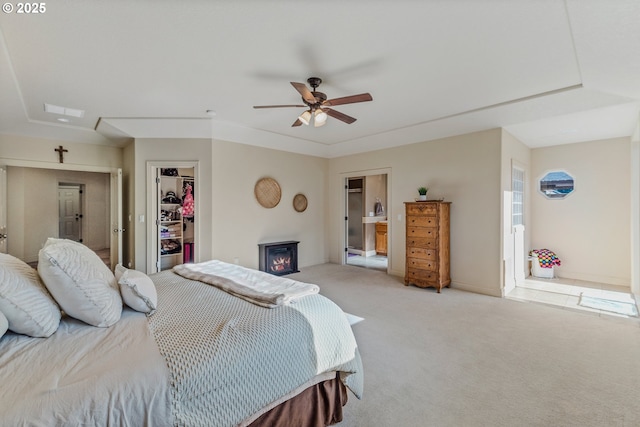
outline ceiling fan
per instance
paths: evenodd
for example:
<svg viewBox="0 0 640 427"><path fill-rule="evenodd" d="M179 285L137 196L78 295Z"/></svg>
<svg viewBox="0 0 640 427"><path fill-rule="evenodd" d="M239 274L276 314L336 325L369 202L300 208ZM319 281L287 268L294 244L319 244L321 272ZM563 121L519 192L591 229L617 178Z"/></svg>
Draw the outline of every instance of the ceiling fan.
<svg viewBox="0 0 640 427"><path fill-rule="evenodd" d="M314 126L317 127L324 125L328 115L349 124L354 123L357 119L330 108L334 106L361 102L372 101L373 99L369 93L365 93L332 99L327 99L326 94L315 90L323 81L317 77L311 77L306 80L313 90L309 90L306 85L302 83L290 82L293 87L302 95L302 100L304 104L254 106L255 109L268 108L298 107L307 108L292 125L292 128L303 124L309 125L313 117Z"/></svg>

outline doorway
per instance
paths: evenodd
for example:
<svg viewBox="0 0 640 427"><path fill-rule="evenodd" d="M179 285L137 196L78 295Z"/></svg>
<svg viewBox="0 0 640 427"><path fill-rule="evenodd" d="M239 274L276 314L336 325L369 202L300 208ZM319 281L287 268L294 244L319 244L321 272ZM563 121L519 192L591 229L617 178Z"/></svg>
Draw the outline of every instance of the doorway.
<svg viewBox="0 0 640 427"><path fill-rule="evenodd" d="M81 184L70 184L60 183L58 186L58 217L59 229L58 238L71 240L82 243L82 201L81 199L83 192Z"/></svg>
<svg viewBox="0 0 640 427"><path fill-rule="evenodd" d="M110 171L82 171L16 166L8 166L6 177L8 191L6 200L7 214L7 252L29 264L36 264L38 257L38 252L48 237L60 237L80 241L95 252L112 269L121 259L121 243L123 230L121 226L121 184L121 170Z"/></svg>
<svg viewBox="0 0 640 427"><path fill-rule="evenodd" d="M147 272L157 272L171 268L177 264L199 262L201 255L200 245L202 240L199 236L200 231L200 187L199 182L198 161L147 161L148 186L147 211L149 216L147 233L149 237L147 241Z"/></svg>
<svg viewBox="0 0 640 427"><path fill-rule="evenodd" d="M388 189L388 175L384 173L358 175L345 177L345 251L344 264L373 269L387 272L389 267L389 233L387 217Z"/></svg>

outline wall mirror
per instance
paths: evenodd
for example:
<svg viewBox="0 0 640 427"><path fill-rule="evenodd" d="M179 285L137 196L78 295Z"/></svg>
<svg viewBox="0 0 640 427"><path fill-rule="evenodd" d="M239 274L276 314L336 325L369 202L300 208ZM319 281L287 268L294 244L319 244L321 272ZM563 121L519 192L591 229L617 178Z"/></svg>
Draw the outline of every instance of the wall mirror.
<svg viewBox="0 0 640 427"><path fill-rule="evenodd" d="M563 199L574 191L574 178L565 171L550 171L539 180L539 191L546 197L550 199Z"/></svg>

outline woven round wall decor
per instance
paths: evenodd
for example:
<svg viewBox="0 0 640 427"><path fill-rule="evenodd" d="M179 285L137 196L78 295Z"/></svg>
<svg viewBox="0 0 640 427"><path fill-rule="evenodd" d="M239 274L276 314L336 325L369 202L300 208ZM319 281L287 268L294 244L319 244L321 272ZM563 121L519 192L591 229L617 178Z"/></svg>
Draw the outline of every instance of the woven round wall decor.
<svg viewBox="0 0 640 427"><path fill-rule="evenodd" d="M299 193L294 196L293 203L293 205L294 209L298 212L303 212L307 209L308 203L306 196L303 194Z"/></svg>
<svg viewBox="0 0 640 427"><path fill-rule="evenodd" d="M266 177L268 178L262 178L256 182L254 189L255 196L260 205L266 208L273 208L279 204L281 197L281 189L278 183L275 179Z"/></svg>

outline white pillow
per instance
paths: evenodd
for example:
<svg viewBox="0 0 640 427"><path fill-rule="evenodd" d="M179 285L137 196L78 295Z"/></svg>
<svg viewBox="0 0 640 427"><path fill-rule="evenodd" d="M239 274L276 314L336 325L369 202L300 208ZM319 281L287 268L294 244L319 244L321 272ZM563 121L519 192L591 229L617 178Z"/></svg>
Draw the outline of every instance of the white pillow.
<svg viewBox="0 0 640 427"><path fill-rule="evenodd" d="M0 338L5 334L8 329L8 321L6 317L0 311Z"/></svg>
<svg viewBox="0 0 640 427"><path fill-rule="evenodd" d="M153 314L157 307L157 292L153 281L145 274L139 271L128 269L120 264L115 267L115 276L120 286L121 294L125 304L131 308L137 311L149 314Z"/></svg>
<svg viewBox="0 0 640 427"><path fill-rule="evenodd" d="M94 326L103 327L108 327L116 323L120 318L122 310L122 302L116 281L112 272L94 252L83 244L69 240L49 238L39 253L38 271L46 287L66 314Z"/></svg>
<svg viewBox="0 0 640 427"><path fill-rule="evenodd" d="M31 267L21 260L10 255L0 253L0 310L8 322L8 329L18 333L36 337L47 337L53 334L58 328L61 316L60 310L41 282L35 269Z"/></svg>

